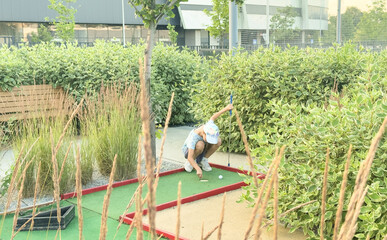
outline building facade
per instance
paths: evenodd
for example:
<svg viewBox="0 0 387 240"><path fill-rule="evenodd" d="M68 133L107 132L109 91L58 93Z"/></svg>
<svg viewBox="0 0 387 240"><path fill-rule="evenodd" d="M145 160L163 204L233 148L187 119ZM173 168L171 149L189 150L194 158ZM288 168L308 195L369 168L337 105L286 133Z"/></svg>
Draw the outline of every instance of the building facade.
<svg viewBox="0 0 387 240"><path fill-rule="evenodd" d="M310 34L327 30L328 24L328 0L245 0L244 4L239 7L238 16L239 44L245 45L263 44L267 39L267 31L270 19L278 10L287 6L291 6L297 14L294 28L300 29L302 42L310 41ZM75 37L79 43L91 43L98 39L122 42L124 34L122 25L125 24L125 42L136 43L146 38L147 31L144 27L140 18L135 16L134 9L124 0L124 14L122 14L122 0L78 0L71 5L77 10L75 17ZM48 8L49 0L0 0L0 44L5 44L30 41L32 34L37 32L40 24L47 24L45 18L54 19L56 13ZM219 45L219 41L211 37L206 29L211 23L210 17L203 12L204 9L212 10L212 0L190 0L186 2L182 2L179 7L174 9L175 18L167 20L163 18L157 28L156 41L170 42L167 27L168 23L175 25L178 33L178 45L195 46L202 46ZM50 31L55 32L55 28L50 25ZM268 35L270 38L270 29Z"/></svg>
<svg viewBox="0 0 387 240"><path fill-rule="evenodd" d="M322 31L328 30L328 0L245 0L243 5L238 8L238 44L243 45L266 44L270 39L270 20L273 15L277 14L278 10L290 6L296 13L294 28L300 31L299 43L309 43L314 41L313 37L321 37ZM211 0L190 0L187 2L182 2L179 7L180 23L185 32L185 41L186 45L191 46L204 45L208 43L211 45L216 45L220 43L217 40L210 37L205 29L211 24L211 19L202 11L205 9L211 9L212 5ZM266 33L269 29L269 34Z"/></svg>

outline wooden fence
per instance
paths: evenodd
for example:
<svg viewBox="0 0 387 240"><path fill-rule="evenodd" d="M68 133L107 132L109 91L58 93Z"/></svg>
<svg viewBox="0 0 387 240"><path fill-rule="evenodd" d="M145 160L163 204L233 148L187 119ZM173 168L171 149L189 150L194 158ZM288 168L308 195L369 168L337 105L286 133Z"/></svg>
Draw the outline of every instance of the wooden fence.
<svg viewBox="0 0 387 240"><path fill-rule="evenodd" d="M32 85L26 86L16 87L10 92L0 90L0 122L8 121L12 119L19 120L40 117L47 117L60 115L64 113L68 114L70 104L69 99L62 88L54 88L50 85Z"/></svg>

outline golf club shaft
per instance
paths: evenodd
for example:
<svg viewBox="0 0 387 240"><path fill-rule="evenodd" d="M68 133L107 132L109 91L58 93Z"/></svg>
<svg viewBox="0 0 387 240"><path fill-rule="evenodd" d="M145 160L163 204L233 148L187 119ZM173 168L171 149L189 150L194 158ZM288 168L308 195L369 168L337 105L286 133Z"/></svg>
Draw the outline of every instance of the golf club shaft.
<svg viewBox="0 0 387 240"><path fill-rule="evenodd" d="M231 120L232 110L230 110L229 128L228 145L228 165L230 168L230 142L231 126ZM232 104L233 96L231 93L230 98L230 104Z"/></svg>

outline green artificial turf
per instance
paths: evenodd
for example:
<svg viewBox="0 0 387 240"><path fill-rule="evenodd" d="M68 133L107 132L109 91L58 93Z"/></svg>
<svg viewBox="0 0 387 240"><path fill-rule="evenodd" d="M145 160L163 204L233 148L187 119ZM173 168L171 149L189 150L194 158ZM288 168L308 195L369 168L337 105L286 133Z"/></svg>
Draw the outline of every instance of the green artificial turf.
<svg viewBox="0 0 387 240"><path fill-rule="evenodd" d="M92 211L84 208L82 209L83 221L83 239L90 240L99 239L100 230L101 222L101 214ZM44 239L50 240L55 239L57 232L56 230L42 230L38 231L20 231L14 239L19 240L46 240ZM119 221L109 218L107 220L107 226L108 230L106 239L113 240L115 235L117 235L115 239L120 240L125 239L126 234L130 226L126 224L122 224L118 232L116 231ZM75 208L75 216L69 224L66 229L60 231L60 238L59 235L56 239L68 240L79 239L78 216L77 208ZM6 217L0 239L5 240L11 239L12 228L13 222L13 214ZM144 239L150 239L150 235L147 231L143 231ZM50 210L50 208L56 209L56 205L52 205L52 206L40 209L42 211ZM136 229L134 229L130 239L136 239ZM66 206L70 204L70 203L66 201L62 201L60 206Z"/></svg>
<svg viewBox="0 0 387 240"><path fill-rule="evenodd" d="M237 173L214 168L211 172L203 172L203 179L208 179L208 182L200 182L195 171L189 173L185 172L181 172L161 177L157 188L156 199L156 203L157 205L168 202L173 201L177 199L177 190L179 181L182 181L181 194L182 198L232 184L242 181L242 179ZM111 195L108 215L112 218L117 219L123 214L128 204L138 185L138 183L131 184L120 187L114 188ZM82 205L87 208L96 212L102 212L104 197L107 191L102 191L82 196ZM134 203L128 212L132 212L135 211ZM143 196L145 197L147 190L146 186L143 191ZM70 202L76 203L76 198L69 199ZM223 176L223 180L218 178L219 174Z"/></svg>
<svg viewBox="0 0 387 240"><path fill-rule="evenodd" d="M194 171L190 173L185 172L181 172L161 177L157 188L156 203L160 204L176 200L177 196L178 182L182 181L181 194L182 198L190 196L207 191L232 184L242 181L242 177L237 173L214 168L211 172L203 172L203 179L207 179L207 182L201 182ZM99 239L103 203L106 190L82 196L82 204L84 223L83 229L84 239ZM123 214L139 183L135 183L119 187L113 189L110 199L107 224L108 228L107 239L113 239L117 229L119 216ZM23 231L18 234L15 239L28 239L32 240L55 239L57 231L53 230L47 231L32 231L34 232ZM79 239L78 220L78 214L76 208L76 215L66 229L61 231L61 237L56 239ZM0 240L10 239L13 222L13 215L6 216ZM117 234L115 239L125 239L126 233L129 228L128 224L122 224ZM61 201L61 206L66 206L70 204L77 205L77 198ZM149 233L144 231L144 239L150 239ZM44 211L50 208L56 208L56 206L48 206L39 210ZM135 211L134 203L127 213ZM136 233L134 229L131 239L136 239ZM143 191L144 198L147 191L146 185ZM223 175L223 179L218 179L219 175Z"/></svg>

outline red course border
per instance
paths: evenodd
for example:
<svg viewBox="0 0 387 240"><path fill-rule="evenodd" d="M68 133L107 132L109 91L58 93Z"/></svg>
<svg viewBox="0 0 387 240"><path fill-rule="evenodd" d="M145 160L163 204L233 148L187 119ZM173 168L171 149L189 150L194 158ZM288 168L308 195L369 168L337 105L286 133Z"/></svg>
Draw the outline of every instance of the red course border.
<svg viewBox="0 0 387 240"><path fill-rule="evenodd" d="M82 196L100 191L106 190L108 186L108 184L107 184L105 185L104 185L92 188L82 190ZM131 184L136 183L138 182L138 178L134 178L132 179L131 179L114 183L113 183L112 187L114 188L122 186ZM76 192L72 192L70 193L62 194L61 196L61 200L65 200L71 198L77 197L77 193ZM181 169L177 169L160 173L159 175L160 177L184 171L184 170L182 167Z"/></svg>
<svg viewBox="0 0 387 240"><path fill-rule="evenodd" d="M244 181L222 187L180 199L182 204L191 202L199 200L205 198L213 196L229 191L235 190L247 185ZM233 172L251 175L251 172L217 164L210 163L211 166L220 169ZM100 191L107 190L108 184L96 187L82 190L82 195L85 195ZM173 201L162 204L156 206L156 211L159 211L176 206L177 206L177 200ZM132 224L136 212L132 212L125 215L120 216L120 220L123 219L123 223ZM132 179L114 183L113 188L135 183L138 183L138 178ZM156 233L165 237L169 239L175 239L175 234L160 229L156 229ZM159 174L160 177L184 171L184 168L182 168L164 172ZM60 199L63 200L76 197L77 195L75 191L70 193L62 194ZM143 230L150 232L150 226L147 224L143 224ZM257 173L258 179L265 179L265 174ZM143 210L143 215L147 215L148 209ZM189 240L183 237L179 237L180 240Z"/></svg>
<svg viewBox="0 0 387 240"><path fill-rule="evenodd" d="M229 185L208 191L190 196L185 198L182 198L181 201L182 204L191 202L206 198L220 194L229 191L235 190L247 185L244 181ZM248 175L251 175L251 173L247 171L221 165L211 163L210 165L213 167L228 171L240 173ZM162 204L156 206L156 211L159 211L176 206L177 206L177 200L173 201ZM120 220L123 220L124 223L131 224L134 222L135 212L124 215L120 216ZM160 229L156 229L156 233L165 237L169 239L175 239L176 236L172 233ZM149 224L143 224L143 230L150 232L150 228ZM259 179L264 179L266 175L258 173L257 175ZM148 213L148 209L143 210L143 215L146 215ZM180 240L187 240L189 238L179 237ZM177 169L180 170L175 172L183 171L185 169Z"/></svg>

